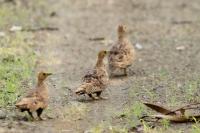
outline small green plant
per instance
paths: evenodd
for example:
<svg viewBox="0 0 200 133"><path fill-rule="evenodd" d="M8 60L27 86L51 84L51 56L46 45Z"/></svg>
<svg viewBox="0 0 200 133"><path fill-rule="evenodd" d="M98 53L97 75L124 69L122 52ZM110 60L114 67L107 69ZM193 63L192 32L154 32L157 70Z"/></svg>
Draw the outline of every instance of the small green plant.
<svg viewBox="0 0 200 133"><path fill-rule="evenodd" d="M168 120L164 119L160 121L162 122L161 123L164 129L168 129L170 124L170 122Z"/></svg>
<svg viewBox="0 0 200 133"><path fill-rule="evenodd" d="M191 133L200 133L200 126L196 124L192 125Z"/></svg>
<svg viewBox="0 0 200 133"><path fill-rule="evenodd" d="M189 101L195 101L197 97L200 84L199 80L195 79L197 80L187 81L184 87L185 93L188 100Z"/></svg>
<svg viewBox="0 0 200 133"><path fill-rule="evenodd" d="M74 120L83 119L86 115L86 114L88 111L88 107L84 104L73 102L75 103L71 103L71 105L70 105L65 109L63 110L65 110L63 116L66 118Z"/></svg>
<svg viewBox="0 0 200 133"><path fill-rule="evenodd" d="M128 133L128 130L124 127L113 126L109 126L109 132L112 133Z"/></svg>
<svg viewBox="0 0 200 133"><path fill-rule="evenodd" d="M101 123L91 129L90 130L91 133L102 133L103 132L105 127L104 128L104 123Z"/></svg>

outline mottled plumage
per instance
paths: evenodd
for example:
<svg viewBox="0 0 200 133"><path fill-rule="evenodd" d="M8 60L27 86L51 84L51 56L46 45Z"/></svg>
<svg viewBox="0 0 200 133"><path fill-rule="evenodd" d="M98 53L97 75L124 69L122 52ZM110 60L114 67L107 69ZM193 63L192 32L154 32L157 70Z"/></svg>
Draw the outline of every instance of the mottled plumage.
<svg viewBox="0 0 200 133"><path fill-rule="evenodd" d="M80 95L83 94L89 94L87 95L94 99L104 98L100 96L102 91L106 88L107 85L109 80L106 68L104 63L103 60L107 53L107 51L101 51L100 53L99 51L97 62L93 70L88 71L84 76L82 85L80 85L76 91L76 94ZM96 97L93 96L94 93L96 93Z"/></svg>
<svg viewBox="0 0 200 133"><path fill-rule="evenodd" d="M39 119L43 119L39 116L42 114L43 109L45 109L48 105L48 97L49 99L48 89L44 83L44 80L51 74L49 73L40 72L38 75L38 82L36 88L28 93L28 94L17 103L16 102L16 107L20 109L22 112L27 111L32 118L34 118L32 114L32 112L36 111L39 118Z"/></svg>
<svg viewBox="0 0 200 133"><path fill-rule="evenodd" d="M117 69L123 70L125 75L127 75L126 68L127 70L127 67L131 66L133 62L135 59L135 50L133 46L127 37L127 34L126 27L121 25L118 28L118 40L113 46L110 51L110 53L108 57L109 64L109 68L111 75L113 75Z"/></svg>

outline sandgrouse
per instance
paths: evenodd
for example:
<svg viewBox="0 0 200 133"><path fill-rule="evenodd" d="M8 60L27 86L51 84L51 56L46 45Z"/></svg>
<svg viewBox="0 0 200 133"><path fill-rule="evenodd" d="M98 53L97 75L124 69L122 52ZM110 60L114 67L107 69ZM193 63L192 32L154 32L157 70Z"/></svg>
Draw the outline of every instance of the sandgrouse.
<svg viewBox="0 0 200 133"><path fill-rule="evenodd" d="M32 112L36 111L39 119L42 120L41 115L43 111L48 105L48 97L49 99L48 89L45 84L44 81L51 73L40 72L38 75L38 79L37 84L35 88L35 89L28 93L28 95L20 100L17 104L16 102L16 107L20 109L21 111L22 112L27 111L32 118L34 119Z"/></svg>
<svg viewBox="0 0 200 133"><path fill-rule="evenodd" d="M102 91L105 89L108 83L109 79L105 64L104 63L104 57L107 55L108 51L100 51L98 54L98 56L96 64L93 70L86 73L83 78L83 82L82 85L79 86L75 92L78 95L86 94L90 97L95 100L100 99L108 99L106 98L101 96ZM96 96L91 95L93 94L96 94Z"/></svg>
<svg viewBox="0 0 200 133"><path fill-rule="evenodd" d="M125 26L121 25L119 25L118 28L118 40L113 46L110 51L109 56L108 54L108 59L109 65L110 75L113 76L116 74L116 70L119 70L123 72L123 75L127 75L127 67L131 66L132 64L135 59L135 51L134 47L129 40L127 36L127 30Z"/></svg>

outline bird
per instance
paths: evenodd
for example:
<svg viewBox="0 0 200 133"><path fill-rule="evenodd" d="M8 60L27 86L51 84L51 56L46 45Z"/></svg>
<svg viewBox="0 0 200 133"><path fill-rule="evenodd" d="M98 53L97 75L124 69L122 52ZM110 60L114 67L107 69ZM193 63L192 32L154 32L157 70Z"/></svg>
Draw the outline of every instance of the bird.
<svg viewBox="0 0 200 133"><path fill-rule="evenodd" d="M39 120L44 120L41 117L41 115L44 109L47 108L48 104L49 95L48 93L48 89L45 84L44 82L47 77L53 74L51 73L39 72L38 77L37 85L36 85L35 89L31 90L27 95L14 105L21 110L21 112L27 111L29 115L30 115L33 120L34 118L34 117L32 113L36 111L38 116Z"/></svg>
<svg viewBox="0 0 200 133"><path fill-rule="evenodd" d="M110 50L108 57L109 68L110 74L111 77L116 75L116 71L119 70L123 72L123 74L121 75L127 76L127 68L132 65L135 59L136 54L134 46L132 45L127 36L127 27L124 25L119 25L117 30L118 34L118 41L114 43L114 44Z"/></svg>
<svg viewBox="0 0 200 133"><path fill-rule="evenodd" d="M107 99L106 97L102 97L101 95L102 91L106 88L109 82L109 78L104 61L105 56L109 53L107 52L109 51L103 50L98 53L98 56L96 64L94 68L86 73L83 77L83 83L77 88L75 92L77 95L81 95L86 94L91 98L94 100L103 99ZM96 94L96 96L93 96L93 94Z"/></svg>

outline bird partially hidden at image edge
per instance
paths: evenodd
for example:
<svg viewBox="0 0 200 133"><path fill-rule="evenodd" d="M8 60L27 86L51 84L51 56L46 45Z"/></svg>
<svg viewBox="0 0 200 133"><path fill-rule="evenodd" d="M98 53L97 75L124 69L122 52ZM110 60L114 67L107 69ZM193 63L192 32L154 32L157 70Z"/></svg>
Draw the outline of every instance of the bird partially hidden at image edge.
<svg viewBox="0 0 200 133"><path fill-rule="evenodd" d="M89 71L84 75L83 79L83 83L79 86L75 92L77 95L81 95L86 94L94 100L103 99L107 99L106 97L102 97L101 95L102 91L104 91L109 82L109 78L104 61L105 56L110 52L103 50L99 52L98 55L97 61L95 67L94 66L93 70ZM96 94L96 96L94 95L92 94Z"/></svg>
<svg viewBox="0 0 200 133"><path fill-rule="evenodd" d="M118 31L118 41L114 44L110 50L110 52L108 56L109 68L110 72L110 76L116 76L117 73L116 72L117 70L123 72L123 75L127 76L127 68L133 64L136 55L134 46L132 45L127 36L127 30L126 26L122 25L119 25L118 28L117 33Z"/></svg>
<svg viewBox="0 0 200 133"><path fill-rule="evenodd" d="M45 84L44 81L48 76L53 75L50 73L40 72L38 75L38 79L37 83L36 88L29 92L28 95L23 98L17 103L16 102L16 107L20 109L21 111L22 112L27 111L31 117L33 119L34 119L33 112L37 112L37 117L38 115L39 120L42 120L41 115L43 111L48 105L49 94L48 93L48 89Z"/></svg>

